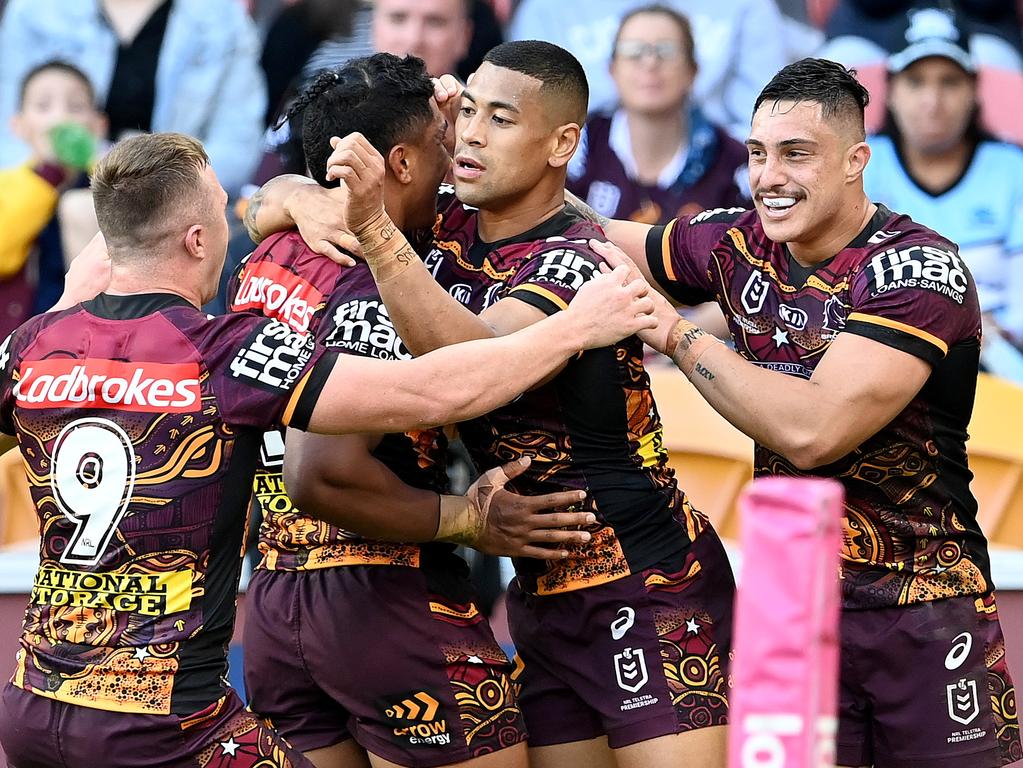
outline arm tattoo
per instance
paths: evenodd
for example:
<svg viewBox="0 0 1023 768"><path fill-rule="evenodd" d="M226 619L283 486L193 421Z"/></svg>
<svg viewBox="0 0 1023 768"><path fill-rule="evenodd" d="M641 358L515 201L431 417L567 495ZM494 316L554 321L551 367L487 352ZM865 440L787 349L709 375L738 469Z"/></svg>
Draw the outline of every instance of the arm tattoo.
<svg viewBox="0 0 1023 768"><path fill-rule="evenodd" d="M715 378L715 376L709 369L697 362L695 368L695 372L704 378L709 381L713 381Z"/></svg>
<svg viewBox="0 0 1023 768"><path fill-rule="evenodd" d="M611 223L612 219L598 213L591 207L574 194L565 190L566 201L574 207L588 220L596 224L602 228L605 228Z"/></svg>
<svg viewBox="0 0 1023 768"><path fill-rule="evenodd" d="M257 244L264 239L258 228L256 221L259 211L266 193L263 186L253 194L247 206L244 217L243 222L250 239Z"/></svg>

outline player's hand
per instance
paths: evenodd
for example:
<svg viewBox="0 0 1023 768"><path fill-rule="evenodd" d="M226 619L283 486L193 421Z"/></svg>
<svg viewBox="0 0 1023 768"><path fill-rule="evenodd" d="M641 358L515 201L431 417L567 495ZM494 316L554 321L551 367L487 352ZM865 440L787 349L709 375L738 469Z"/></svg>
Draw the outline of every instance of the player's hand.
<svg viewBox="0 0 1023 768"><path fill-rule="evenodd" d="M566 314L572 317L581 333L580 344L583 349L597 348L611 345L627 337L656 327L658 321L653 315L654 303L650 295L649 287L644 280L629 279L629 270L624 266L619 266L595 277L582 286L570 304Z"/></svg>
<svg viewBox="0 0 1023 768"><path fill-rule="evenodd" d="M60 299L50 310L65 309L83 301L90 300L109 287L112 273L112 265L105 241L101 233L97 233L77 256L71 262L65 277L64 291Z"/></svg>
<svg viewBox="0 0 1023 768"><path fill-rule="evenodd" d="M656 327L642 329L637 334L644 343L663 354L670 355L671 350L667 349L671 332L680 319L677 309L663 296L655 290L649 289L647 294L653 303L652 314L657 320ZM599 265L602 273L608 273L613 270L626 269L626 281L641 281L649 287L639 269L627 255L614 244L591 239L589 244L607 263Z"/></svg>
<svg viewBox="0 0 1023 768"><path fill-rule="evenodd" d="M433 80L434 86L434 99L447 122L448 128L445 134L444 143L450 153L454 155L455 133L454 128L460 107L461 97L464 87L454 75L447 74Z"/></svg>
<svg viewBox="0 0 1023 768"><path fill-rule="evenodd" d="M558 509L571 509L586 497L583 491L560 492L536 496L526 496L513 493L505 488L508 481L524 472L529 465L530 459L526 457L485 472L468 491L467 495L483 514L486 522L476 541L472 545L476 550L493 555L547 559L563 559L569 556L568 548L584 544L591 538L587 531L565 529L592 525L597 520L592 512L568 511L551 511Z"/></svg>
<svg viewBox="0 0 1023 768"><path fill-rule="evenodd" d="M362 249L357 239L349 230L345 215L348 192L343 184L336 188L328 189L316 184L303 184L288 195L284 202L285 210L295 223L301 236L311 250L329 258L342 266L353 267L356 262L352 255L362 256Z"/></svg>
<svg viewBox="0 0 1023 768"><path fill-rule="evenodd" d="M361 133L355 132L342 138L332 137L330 141L333 151L328 159L327 180L341 179L347 188L347 197L345 209L345 220L351 232L357 235L369 224L384 214L383 188L385 173L384 159L380 154Z"/></svg>

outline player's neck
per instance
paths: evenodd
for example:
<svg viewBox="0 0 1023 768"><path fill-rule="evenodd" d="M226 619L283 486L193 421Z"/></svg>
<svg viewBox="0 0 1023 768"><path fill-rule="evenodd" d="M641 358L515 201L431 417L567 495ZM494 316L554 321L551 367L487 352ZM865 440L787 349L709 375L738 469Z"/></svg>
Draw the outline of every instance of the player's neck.
<svg viewBox="0 0 1023 768"><path fill-rule="evenodd" d="M933 194L948 190L963 174L969 161L972 148L969 142L963 141L950 147L932 152L926 152L904 143L900 150L907 172L917 184Z"/></svg>
<svg viewBox="0 0 1023 768"><path fill-rule="evenodd" d="M688 119L682 108L664 113L656 114L628 113L627 119L632 153L640 183L655 185L661 173L683 145L688 142Z"/></svg>
<svg viewBox="0 0 1023 768"><path fill-rule="evenodd" d="M478 237L484 242L490 243L510 238L528 231L558 213L565 206L564 185L545 193L542 183L519 200L513 201L506 205L479 210L478 219Z"/></svg>
<svg viewBox="0 0 1023 768"><path fill-rule="evenodd" d="M786 243L789 251L796 262L805 267L813 266L832 258L851 243L866 226L878 208L865 195L861 195L855 203L843 207L834 219L830 220L822 236L812 241L799 243Z"/></svg>
<svg viewBox="0 0 1023 768"><path fill-rule="evenodd" d="M407 236L406 225L407 219L405 202L401 194L393 188L396 184L392 185L389 180L385 182L384 191L384 207L388 216L396 227Z"/></svg>
<svg viewBox="0 0 1023 768"><path fill-rule="evenodd" d="M201 296L201 291L192 286L182 284L181 278L163 274L145 266L129 266L116 264L112 267L110 284L104 292L111 295L127 295L161 293L173 294L179 296L198 308L204 303Z"/></svg>

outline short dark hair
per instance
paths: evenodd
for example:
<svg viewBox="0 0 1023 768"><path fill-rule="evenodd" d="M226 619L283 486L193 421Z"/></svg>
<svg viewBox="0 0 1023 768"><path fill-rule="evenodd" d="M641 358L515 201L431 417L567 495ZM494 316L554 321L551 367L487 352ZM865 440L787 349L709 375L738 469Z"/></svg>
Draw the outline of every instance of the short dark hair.
<svg viewBox="0 0 1023 768"><path fill-rule="evenodd" d="M98 223L104 236L112 247L136 247L150 245L167 234L167 227L195 197L209 159L201 143L192 137L176 133L155 133L134 136L118 142L96 165L91 178L91 190Z"/></svg>
<svg viewBox="0 0 1023 768"><path fill-rule="evenodd" d="M397 144L415 137L434 117L431 105L434 91L432 81L427 74L423 60L412 56L401 58L389 53L379 53L366 57L353 59L338 68L321 72L289 109L286 120L301 119L302 143L306 164L314 178L323 186L337 186L339 181L325 181L327 159L331 153L330 138L360 132L384 157Z"/></svg>
<svg viewBox="0 0 1023 768"><path fill-rule="evenodd" d="M622 30L628 21L639 15L654 14L666 16L678 27L682 40L688 65L695 69L697 65L695 54L695 44L691 24L686 16L670 6L660 3L653 3L634 8L623 16L616 31L612 49L612 60L615 56L621 38Z"/></svg>
<svg viewBox="0 0 1023 768"><path fill-rule="evenodd" d="M29 70L21 81L19 92L19 106L23 105L28 87L33 79L44 72L53 71L58 71L76 78L84 85L88 93L90 103L96 104L95 88L89 78L81 69L63 60L51 59L40 64Z"/></svg>
<svg viewBox="0 0 1023 768"><path fill-rule="evenodd" d="M864 135L864 112L869 100L869 92L855 77L855 71L837 62L815 58L804 58L781 69L761 91L755 102L753 110L753 115L765 101L806 101L820 104L823 118L827 120L835 117L850 118L856 122L860 136Z"/></svg>
<svg viewBox="0 0 1023 768"><path fill-rule="evenodd" d="M484 63L518 72L541 82L541 93L555 96L565 104L581 127L585 119L589 96L588 85L584 69L578 60L567 50L548 42L533 40L522 40L503 43L490 50L483 59Z"/></svg>

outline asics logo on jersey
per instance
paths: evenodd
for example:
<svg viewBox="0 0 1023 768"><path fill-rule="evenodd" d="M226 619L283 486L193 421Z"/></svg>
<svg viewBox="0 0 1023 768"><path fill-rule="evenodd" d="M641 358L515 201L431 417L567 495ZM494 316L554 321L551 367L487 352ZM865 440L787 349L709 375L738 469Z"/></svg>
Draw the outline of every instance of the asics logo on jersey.
<svg viewBox="0 0 1023 768"><path fill-rule="evenodd" d="M106 408L142 412L194 412L200 409L199 367L197 363L168 364L145 362L130 363L100 359L63 359L24 361L21 366L21 376L12 393L22 407L33 409L50 408Z"/></svg>
<svg viewBox="0 0 1023 768"><path fill-rule="evenodd" d="M333 317L333 329L325 341L325 346L342 348L355 353L385 359L411 359L412 355L402 342L395 329L383 302L377 299L357 299L342 304L335 311Z"/></svg>
<svg viewBox="0 0 1023 768"><path fill-rule="evenodd" d="M256 309L266 316L283 321L296 330L304 331L308 329L312 316L324 297L316 288L284 268L269 262L261 262L244 271L237 295L231 307L233 311Z"/></svg>
<svg viewBox="0 0 1023 768"><path fill-rule="evenodd" d="M873 244L878 244L887 239L889 239L900 233L900 231L892 231L878 230L868 239L868 243Z"/></svg>
<svg viewBox="0 0 1023 768"><path fill-rule="evenodd" d="M312 356L315 347L313 338L309 335L294 331L284 323L274 320L259 327L240 349L230 364L231 376L240 379L247 379L263 389L289 391L300 377Z"/></svg>
<svg viewBox="0 0 1023 768"><path fill-rule="evenodd" d="M931 290L951 298L958 304L963 303L968 281L964 264L957 254L949 250L927 245L914 245L901 249L890 248L874 256L867 267L869 276L873 279L872 294L877 295L898 288L917 288Z"/></svg>
<svg viewBox="0 0 1023 768"><path fill-rule="evenodd" d="M597 265L590 259L573 250L565 249L560 249L545 253L540 256L540 265L536 273L537 277L573 290L579 290L585 282L593 277Z"/></svg>

